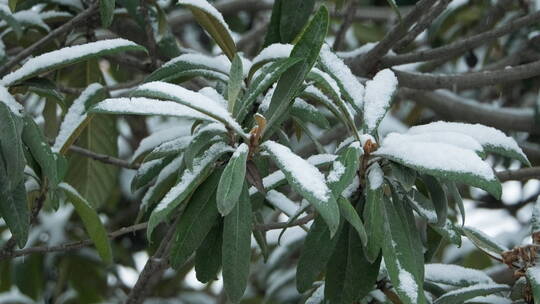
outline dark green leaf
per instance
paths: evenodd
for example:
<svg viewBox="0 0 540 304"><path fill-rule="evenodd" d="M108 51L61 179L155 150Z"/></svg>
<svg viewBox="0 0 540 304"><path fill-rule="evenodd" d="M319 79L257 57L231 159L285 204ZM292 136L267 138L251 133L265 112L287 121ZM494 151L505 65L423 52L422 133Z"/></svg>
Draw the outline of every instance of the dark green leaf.
<svg viewBox="0 0 540 304"><path fill-rule="evenodd" d="M143 187L149 184L163 169L165 167L174 159L174 156L170 156L160 159L153 160L148 162L143 162L140 166L132 180L131 185L131 191L134 192Z"/></svg>
<svg viewBox="0 0 540 304"><path fill-rule="evenodd" d="M351 144L351 145L341 152L337 159L332 164L332 168L327 177L328 185L336 197L339 197L344 190L350 185L357 173L359 166L359 157L363 154L363 150L358 143Z"/></svg>
<svg viewBox="0 0 540 304"><path fill-rule="evenodd" d="M223 225L221 219L218 224L215 224L196 251L195 256L195 265L196 277L200 282L205 283L218 279L218 273L222 264L222 252L221 252L223 232Z"/></svg>
<svg viewBox="0 0 540 304"><path fill-rule="evenodd" d="M448 205L445 192L442 186L437 179L428 175L424 175L421 177L425 185L429 191L431 199L435 208L437 215L437 225L441 226L445 225L447 218L448 209L447 205Z"/></svg>
<svg viewBox="0 0 540 304"><path fill-rule="evenodd" d="M241 91L244 77L243 76L243 70L242 61L239 55L235 54L234 58L232 61L231 67L229 75L229 79L227 95L228 99L228 106L229 112L233 113L233 109L235 108L235 104L239 95Z"/></svg>
<svg viewBox="0 0 540 304"><path fill-rule="evenodd" d="M249 149L246 143L242 143L236 150L230 159L225 168L220 180L216 195L217 203L217 207L222 216L225 216L231 212L237 203L241 194L244 183L244 180L246 172L246 165Z"/></svg>
<svg viewBox="0 0 540 304"><path fill-rule="evenodd" d="M465 226L461 228L461 230L464 236L465 236L478 248L488 254L495 257L499 257L503 252L509 250L493 240L487 235L480 231L470 227Z"/></svg>
<svg viewBox="0 0 540 304"><path fill-rule="evenodd" d="M369 237L367 246L365 249L365 254L368 261L373 262L376 260L380 253L382 244L384 240L384 220L383 187L379 187L375 189L368 187L366 190L366 204L364 208L363 215L365 225L366 233Z"/></svg>
<svg viewBox="0 0 540 304"><path fill-rule="evenodd" d="M23 173L26 162L25 161L21 138L24 125L23 118L20 113L11 112L18 110L9 106L10 103L17 103L9 94L6 89L0 88L6 91L2 95L11 100L4 100L0 101L0 157L2 157L4 161L5 171L1 174L6 174L7 179L4 182L3 186L10 192L16 188L24 179Z"/></svg>
<svg viewBox="0 0 540 304"><path fill-rule="evenodd" d="M27 241L30 222L30 213L28 209L25 186L23 181L13 187L15 189L9 189L5 186L9 177L5 175L5 167L0 157L0 160L0 186L0 212L10 231L20 248L24 247Z"/></svg>
<svg viewBox="0 0 540 304"><path fill-rule="evenodd" d="M327 119L321 111L314 106L299 98L296 98L291 108L291 116L296 117L302 121L312 123L321 128L325 129L331 127Z"/></svg>
<svg viewBox="0 0 540 304"><path fill-rule="evenodd" d="M275 0L273 5L271 14L270 23L266 32L265 41L264 39L263 47L266 47L272 44L281 42L280 32L281 10L283 0Z"/></svg>
<svg viewBox="0 0 540 304"><path fill-rule="evenodd" d="M367 246L368 238L365 228L356 210L348 200L343 197L339 197L338 202L340 208L340 212L346 220L357 232L363 246Z"/></svg>
<svg viewBox="0 0 540 304"><path fill-rule="evenodd" d="M102 25L104 28L108 28L111 24L113 20L114 16L115 2L115 0L100 0L100 13Z"/></svg>
<svg viewBox="0 0 540 304"><path fill-rule="evenodd" d="M532 290L532 295L534 300L534 304L540 304L540 268L539 266L535 266L533 267L529 267L526 271L526 276Z"/></svg>
<svg viewBox="0 0 540 304"><path fill-rule="evenodd" d="M20 39L22 35L22 29L21 25L18 20L14 18L13 15L8 13L3 10L0 9L0 19L4 20L7 24L15 33L18 39ZM14 2L16 6L16 0L10 0L9 2L11 11L13 12L15 11L15 7L10 5Z"/></svg>
<svg viewBox="0 0 540 304"><path fill-rule="evenodd" d="M280 32L280 37L281 43L289 43L293 41L302 30L307 22L314 8L315 0L286 0L281 3L280 26L279 28Z"/></svg>

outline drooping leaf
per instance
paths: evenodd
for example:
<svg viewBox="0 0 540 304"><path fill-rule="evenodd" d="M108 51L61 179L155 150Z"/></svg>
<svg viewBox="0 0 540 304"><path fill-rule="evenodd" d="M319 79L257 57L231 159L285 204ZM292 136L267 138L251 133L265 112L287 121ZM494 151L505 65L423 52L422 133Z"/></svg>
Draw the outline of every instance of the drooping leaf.
<svg viewBox="0 0 540 304"><path fill-rule="evenodd" d="M184 78L191 75L192 77L199 76L204 76L224 81L228 80L228 75L231 64L227 58L223 55L217 56L209 56L201 54L187 53L189 54L183 54L170 60L154 71L150 75L145 78L145 82L158 81L169 81L177 79L181 77Z"/></svg>
<svg viewBox="0 0 540 304"><path fill-rule="evenodd" d="M438 223L437 225L431 224L431 227L447 240L452 243L458 246L459 248L461 245L461 235L459 230L450 219L447 218L444 225L440 226Z"/></svg>
<svg viewBox="0 0 540 304"><path fill-rule="evenodd" d="M498 243L482 232L471 227L463 226L461 230L464 236L465 236L478 248L486 253L495 257L499 257L503 252L509 250Z"/></svg>
<svg viewBox="0 0 540 304"><path fill-rule="evenodd" d="M327 177L328 185L337 198L351 183L356 174L359 167L359 157L364 153L362 148L359 143L351 144L351 145L341 152L337 159L333 162L332 167Z"/></svg>
<svg viewBox="0 0 540 304"><path fill-rule="evenodd" d="M20 38L22 34L22 29L21 25L17 19L13 17L13 15L9 13L2 9L0 9L0 19L5 21L8 25L15 33L18 39L19 38ZM9 3L13 3L14 2L16 6L16 0L10 0ZM15 8L15 7L11 8L11 5L10 5L11 11L14 12Z"/></svg>
<svg viewBox="0 0 540 304"><path fill-rule="evenodd" d="M243 143L236 150L227 164L221 177L216 194L217 198L217 207L221 215L225 216L231 212L239 200L245 180L246 169L246 165L248 154L248 148L247 144Z"/></svg>
<svg viewBox="0 0 540 304"><path fill-rule="evenodd" d="M68 184L62 182L59 186L64 192L67 198L74 206L77 213L80 217L90 238L93 242L102 260L106 263L111 263L113 258L107 232L96 211L85 198L84 198L72 187Z"/></svg>
<svg viewBox="0 0 540 304"><path fill-rule="evenodd" d="M222 254L223 276L223 282L225 291L229 299L234 303L239 302L243 295L248 282L251 257L251 249L252 209L249 197L247 183L245 183L239 200L233 209L224 219Z"/></svg>
<svg viewBox="0 0 540 304"><path fill-rule="evenodd" d="M262 67L270 63L284 59L290 57L290 54L294 46L290 44L273 43L260 51L258 55L253 58L252 63L248 75L247 80L250 81L253 75Z"/></svg>
<svg viewBox="0 0 540 304"><path fill-rule="evenodd" d="M487 274L480 270L465 267L451 264L425 264L425 279L428 281L439 284L443 284L453 286L466 287L478 284L484 284L495 283Z"/></svg>
<svg viewBox="0 0 540 304"><path fill-rule="evenodd" d="M383 184L384 180L382 175L382 171L378 164L374 164L372 170L371 168L368 174L368 186L365 192L366 198L366 204L363 213L363 217L365 225L366 233L369 237L367 246L364 251L368 261L373 262L376 260L380 253L382 245L385 236L384 225Z"/></svg>
<svg viewBox="0 0 540 304"><path fill-rule="evenodd" d="M130 41L118 38L118 39L103 40L75 46L67 47L40 55L30 59L26 62L18 69L3 77L1 81L5 86L10 86L22 81L36 76L43 73L64 67L71 64L97 57L127 51L144 51L145 48Z"/></svg>
<svg viewBox="0 0 540 304"><path fill-rule="evenodd" d="M419 215L425 219L429 223L437 224L438 220L437 213L434 205L432 201L428 198L418 191L414 189L412 189L407 196L407 200L416 212Z"/></svg>
<svg viewBox="0 0 540 304"><path fill-rule="evenodd" d="M14 190L23 180L23 171L26 163L25 161L21 137L24 125L22 114L20 112L22 108L7 91L4 87L0 87L0 122L0 152L4 162L6 178L4 186L7 190Z"/></svg>
<svg viewBox="0 0 540 304"><path fill-rule="evenodd" d="M368 238L365 228L356 210L348 200L343 197L338 197L338 203L340 207L340 212L346 220L357 232L363 246L367 246Z"/></svg>
<svg viewBox="0 0 540 304"><path fill-rule="evenodd" d="M223 125L219 123L213 123L202 126L196 130L194 135L193 135L189 144L184 151L184 161L188 168L192 168L194 159L209 146L217 142L226 140L227 130Z"/></svg>
<svg viewBox="0 0 540 304"><path fill-rule="evenodd" d="M204 283L217 279L219 270L220 270L222 263L222 255L221 251L223 235L223 225L221 220L218 224L215 224L196 251L195 256L195 270L197 279L201 282Z"/></svg>
<svg viewBox="0 0 540 304"><path fill-rule="evenodd" d="M446 182L447 189L450 195L451 201L452 199L454 203L458 208L461 215L462 223L462 227L465 223L465 209L461 195L458 188L456 184L452 182L448 182L447 184Z"/></svg>
<svg viewBox="0 0 540 304"><path fill-rule="evenodd" d="M214 225L219 216L216 206L215 195L218 184L221 174L221 170L216 170L196 189L185 210L181 216L178 222L171 251L171 264L173 268L178 269L182 266L193 253L201 244Z"/></svg>
<svg viewBox="0 0 540 304"><path fill-rule="evenodd" d="M0 157L0 214L4 220L20 248L24 247L27 241L30 222L30 212L27 203L26 192L24 182L21 182L17 185L13 186L13 190L6 187L9 177L5 172L6 167L4 165Z"/></svg>
<svg viewBox="0 0 540 304"><path fill-rule="evenodd" d="M421 177L425 185L429 191L431 200L432 201L436 211L438 220L437 223L438 226L442 226L446 224L448 210L447 203L446 194L442 186L437 179L429 175L425 175Z"/></svg>
<svg viewBox="0 0 540 304"><path fill-rule="evenodd" d="M102 25L104 28L108 28L111 24L113 20L114 16L115 2L115 0L101 0L100 3L100 13Z"/></svg>
<svg viewBox="0 0 540 304"><path fill-rule="evenodd" d="M236 53L236 47L229 28L222 15L211 5L205 0L180 0L179 4L186 6L191 10L197 21L208 33L214 40L231 61L232 61Z"/></svg>
<svg viewBox="0 0 540 304"><path fill-rule="evenodd" d="M468 287L461 288L449 292L440 297L433 302L435 304L459 304L463 303L467 300L480 296L490 295L495 293L509 291L510 289L509 285L499 284L479 284Z"/></svg>
<svg viewBox="0 0 540 304"><path fill-rule="evenodd" d="M301 195L313 205L321 215L329 227L332 237L335 233L339 225L339 208L335 198L325 181L324 175L315 167L300 157L295 154L288 148L282 145L272 141L266 141L262 146L270 155L276 164L281 170L294 190Z"/></svg>
<svg viewBox="0 0 540 304"><path fill-rule="evenodd" d="M296 98L291 108L291 114L293 118L295 117L299 119L303 122L307 122L312 123L319 127L324 129L329 128L330 124L327 119L321 111L314 106L308 103L300 98Z"/></svg>
<svg viewBox="0 0 540 304"><path fill-rule="evenodd" d="M131 182L131 191L134 192L147 185L174 159L174 155L160 159L152 160L147 162L143 162L137 170L137 171Z"/></svg>

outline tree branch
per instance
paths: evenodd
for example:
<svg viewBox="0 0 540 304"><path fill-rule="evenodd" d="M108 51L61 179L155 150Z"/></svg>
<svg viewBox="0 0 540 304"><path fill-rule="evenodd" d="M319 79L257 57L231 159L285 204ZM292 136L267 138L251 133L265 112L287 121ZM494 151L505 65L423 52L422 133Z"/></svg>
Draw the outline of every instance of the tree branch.
<svg viewBox="0 0 540 304"><path fill-rule="evenodd" d="M347 6L345 15L344 19L339 28L335 36L335 38L332 49L335 51L341 50L342 44L345 37L345 35L352 23L356 14L357 6L355 2L356 1L350 1L349 5Z"/></svg>
<svg viewBox="0 0 540 304"><path fill-rule="evenodd" d="M540 167L532 167L528 168L523 168L516 170L511 170L495 172L498 178L501 182L512 180L516 180L523 181L531 179L540 179Z"/></svg>
<svg viewBox="0 0 540 304"><path fill-rule="evenodd" d="M69 150L79 154L90 158L104 163L109 164L128 169L135 170L139 168L139 164L133 164L127 161L120 159L107 155L97 153L77 146L71 145Z"/></svg>
<svg viewBox="0 0 540 304"><path fill-rule="evenodd" d="M256 224L255 229L263 231L275 230L279 229L288 228L286 227L300 226L306 224L312 220L313 220L315 215L313 214L309 214L304 217L296 220L290 223L286 222L282 222L263 224L257 225Z"/></svg>
<svg viewBox="0 0 540 304"><path fill-rule="evenodd" d="M97 1L93 3L88 8L61 26L52 31L47 35L36 42L30 46L24 49L0 68L0 75L4 75L12 68L29 56L35 51L41 48L54 39L64 33L69 31L79 24L85 22L91 16L98 11L99 5Z"/></svg>

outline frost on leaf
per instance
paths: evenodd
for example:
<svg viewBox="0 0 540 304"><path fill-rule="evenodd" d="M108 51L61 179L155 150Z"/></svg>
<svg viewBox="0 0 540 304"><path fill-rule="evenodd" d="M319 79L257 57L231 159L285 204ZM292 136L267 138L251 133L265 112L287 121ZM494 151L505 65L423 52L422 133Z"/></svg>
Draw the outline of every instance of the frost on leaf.
<svg viewBox="0 0 540 304"><path fill-rule="evenodd" d="M393 96L398 84L398 81L392 70L386 69L377 73L374 78L366 83L364 101L364 122L367 128L367 132L372 133L376 128L385 115L391 103Z"/></svg>

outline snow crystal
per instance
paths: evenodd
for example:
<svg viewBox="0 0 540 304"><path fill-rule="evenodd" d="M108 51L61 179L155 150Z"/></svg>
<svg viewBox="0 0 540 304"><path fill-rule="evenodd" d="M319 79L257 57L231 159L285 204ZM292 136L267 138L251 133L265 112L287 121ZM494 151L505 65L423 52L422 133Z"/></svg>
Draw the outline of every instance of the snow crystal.
<svg viewBox="0 0 540 304"><path fill-rule="evenodd" d="M350 198L354 192L355 191L357 190L360 185L360 181L358 175L355 175L350 185L349 185L342 191L341 195L345 198Z"/></svg>
<svg viewBox="0 0 540 304"><path fill-rule="evenodd" d="M31 74L38 72L46 67L77 59L83 56L93 54L120 47L135 46L139 46L136 44L128 40L118 38L116 39L103 40L85 44L62 48L62 49L43 54L34 58L32 58L25 62L22 67L3 77L1 82L7 85L11 85Z"/></svg>
<svg viewBox="0 0 540 304"><path fill-rule="evenodd" d="M398 82L396 77L390 69L384 69L377 73L373 79L374 80L367 81L365 90L364 103L364 118L366 126L370 132L376 128L378 123L384 116L388 107L389 107L393 95L397 87Z"/></svg>
<svg viewBox="0 0 540 304"><path fill-rule="evenodd" d="M337 182L345 172L345 166L339 161L335 161L333 164L332 170L329 173L327 177L327 181L330 182Z"/></svg>
<svg viewBox="0 0 540 304"><path fill-rule="evenodd" d="M436 121L425 125L415 126L409 129L408 134L415 134L431 132L455 132L467 135L473 138L484 147L499 147L508 150L517 151L523 158L527 159L525 155L512 137L507 136L501 131L494 128L479 124L472 124L453 122Z"/></svg>
<svg viewBox="0 0 540 304"><path fill-rule="evenodd" d="M112 98L106 99L96 105L92 110L127 114L150 115L159 115L181 117L196 120L214 121L214 119L204 114L189 107L173 101L166 101L141 97L137 97L129 98L123 97L121 98Z"/></svg>
<svg viewBox="0 0 540 304"><path fill-rule="evenodd" d="M259 106L260 113L264 114L268 109L270 105L271 100L276 87L276 83L274 83L264 96Z"/></svg>
<svg viewBox="0 0 540 304"><path fill-rule="evenodd" d="M229 71L230 71L231 63L225 55L213 56L208 56L203 54L195 53L187 53L174 58L164 64L161 68L164 68L175 65L179 63L185 63L194 65L203 66L211 70L217 71L228 75Z"/></svg>
<svg viewBox="0 0 540 304"><path fill-rule="evenodd" d="M210 15L219 21L225 28L231 38L233 36L231 31L228 26L228 25L223 18L222 14L214 7L205 0L180 0L178 3L182 5L187 5L196 7L202 10Z"/></svg>
<svg viewBox="0 0 540 304"><path fill-rule="evenodd" d="M103 88L101 84L93 83L86 88L77 99L75 99L70 107L67 112L60 126L60 129L58 135L52 148L52 151L57 152L61 150L68 140L73 134L78 127L85 121L87 117L86 108L86 102L101 89Z"/></svg>
<svg viewBox="0 0 540 304"><path fill-rule="evenodd" d="M237 147L235 151L231 157L231 159L235 159L241 156L242 155L247 153L249 149L248 145L244 143L243 143Z"/></svg>
<svg viewBox="0 0 540 304"><path fill-rule="evenodd" d="M451 264L440 264L434 263L434 264L425 264L425 279L432 282L455 286L461 286L475 284L482 284L493 283L492 279L482 271Z"/></svg>
<svg viewBox="0 0 540 304"><path fill-rule="evenodd" d="M275 190L271 190L267 192L266 196L266 200L269 202L275 207L282 211L288 216L290 217L295 214L296 210L298 209L296 204L282 193Z"/></svg>
<svg viewBox="0 0 540 304"><path fill-rule="evenodd" d="M281 169L286 170L291 174L294 179L302 188L311 193L322 202L329 201L331 193L325 182L325 177L318 169L302 158L295 154L287 147L272 141L266 141L262 146L276 157L275 159Z"/></svg>
<svg viewBox="0 0 540 304"><path fill-rule="evenodd" d="M375 163L369 167L368 176L369 186L371 190L375 190L381 187L383 183L384 178L384 174L378 163Z"/></svg>
<svg viewBox="0 0 540 304"><path fill-rule="evenodd" d="M462 133L454 132L448 132L443 131L439 132L431 132L421 133L409 135L404 134L403 136L408 136L408 141L424 142L441 143L445 143L453 145L462 148L470 150L477 152L483 152L483 149L480 143L470 136Z"/></svg>
<svg viewBox="0 0 540 304"><path fill-rule="evenodd" d="M337 83L329 74L324 72L319 69L314 67L310 72L324 79L330 86L333 91L339 96L340 94L340 89L338 84Z"/></svg>
<svg viewBox="0 0 540 304"><path fill-rule="evenodd" d="M433 170L452 171L471 174L489 180L496 180L495 176L491 167L480 158L475 152L452 145L444 143L416 142L407 140L408 137L397 133L390 133L384 140L381 147L372 154L377 155L394 157L406 163L420 167Z"/></svg>
<svg viewBox="0 0 540 304"><path fill-rule="evenodd" d="M397 288L406 293L407 297L411 300L412 304L417 302L418 292L418 286L415 281L412 275L407 271L402 268L398 264L399 270L399 285Z"/></svg>
<svg viewBox="0 0 540 304"><path fill-rule="evenodd" d="M294 46L290 44L282 44L276 43L270 45L265 48L253 59L252 64L255 65L264 62L281 58L285 58L289 57L292 50Z"/></svg>
<svg viewBox="0 0 540 304"><path fill-rule="evenodd" d="M348 66L344 64L344 63L337 55L332 52L327 44L324 44L321 50L320 59L322 63L341 83L344 89L349 95L353 100L355 104L358 108L362 109L364 101L364 87L357 79L352 73Z"/></svg>
<svg viewBox="0 0 540 304"><path fill-rule="evenodd" d="M186 169L182 175L180 181L173 187L169 191L154 210L155 213L162 211L170 206L181 194L185 192L187 188L202 172L206 168L214 161L215 156L232 149L232 148L223 142L219 142L213 145L200 156L194 159L192 169Z"/></svg>
<svg viewBox="0 0 540 304"><path fill-rule="evenodd" d="M231 117L229 112L213 100L201 94L184 88L180 86L163 82L156 81L154 82L145 83L137 88L136 92L142 92L147 91L156 92L160 94L165 94L165 96L170 96L170 98L180 102L196 110L211 116L216 117L224 121L239 134L246 136L240 125Z"/></svg>
<svg viewBox="0 0 540 304"><path fill-rule="evenodd" d="M22 115L21 113L24 109L22 105L18 103L15 99L8 91L5 87L0 85L0 102L4 103L10 110L13 114L20 116Z"/></svg>

